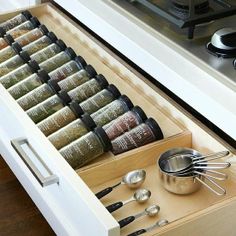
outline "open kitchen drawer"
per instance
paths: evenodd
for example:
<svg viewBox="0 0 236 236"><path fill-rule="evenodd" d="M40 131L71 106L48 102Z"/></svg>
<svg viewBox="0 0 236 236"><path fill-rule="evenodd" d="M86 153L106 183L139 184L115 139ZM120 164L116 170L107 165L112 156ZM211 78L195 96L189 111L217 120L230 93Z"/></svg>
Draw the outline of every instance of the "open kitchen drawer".
<svg viewBox="0 0 236 236"><path fill-rule="evenodd" d="M231 177L223 184L228 193L222 197L218 197L209 192L204 188L194 194L186 196L180 196L168 193L160 185L157 173L156 161L160 153L170 148L182 146L191 147L205 153L228 149L231 149L218 138L194 119L183 111L160 91L130 68L73 22L52 5L43 5L30 9L31 13L38 17L41 22L46 24L49 29L53 30L58 37L62 39L86 59L88 63L92 64L98 72L104 74L110 83L117 85L121 92L128 95L134 103L141 106L148 115L156 119L163 131L165 139L128 152L117 156L108 153L89 165L76 171L72 169L53 146L18 105L5 89L0 84L0 153L8 164L54 230L59 235L103 236L107 235L112 236L123 235L143 227L149 225L158 219L165 218L171 221L169 225L151 232L150 235L220 235L224 234L235 235L234 221L236 214L236 180L233 173L229 171ZM112 215L106 209L93 193L118 181L122 175L130 170L144 167L147 171L147 179L143 185L152 191L152 197L148 203L141 206L134 203L121 209ZM160 216L155 219L147 219L136 222L121 231L116 220L137 212L152 203L159 204L161 208ZM106 205L119 200L123 200L132 195L132 191L122 186L101 201ZM10 143L14 140L20 141L19 146L24 149L32 163L26 165L23 159ZM0 21L18 13L15 12L1 16Z"/></svg>

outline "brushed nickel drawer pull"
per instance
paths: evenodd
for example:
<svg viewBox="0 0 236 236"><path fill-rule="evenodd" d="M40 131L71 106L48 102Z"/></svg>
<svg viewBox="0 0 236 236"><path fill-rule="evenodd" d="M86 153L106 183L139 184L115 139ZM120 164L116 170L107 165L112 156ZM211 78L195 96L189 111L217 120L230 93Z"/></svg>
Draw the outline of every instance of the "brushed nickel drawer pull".
<svg viewBox="0 0 236 236"><path fill-rule="evenodd" d="M27 166L31 172L35 177L41 185L43 187L54 184L55 183L59 183L59 177L52 173L45 163L26 138L16 138L18 139L11 140L11 144L15 150ZM39 162L42 166L44 168L44 172L45 172L49 175L45 177L39 169L34 163L31 159L27 153L23 148L23 145L27 145L27 146L32 153L35 157L36 158L35 160Z"/></svg>

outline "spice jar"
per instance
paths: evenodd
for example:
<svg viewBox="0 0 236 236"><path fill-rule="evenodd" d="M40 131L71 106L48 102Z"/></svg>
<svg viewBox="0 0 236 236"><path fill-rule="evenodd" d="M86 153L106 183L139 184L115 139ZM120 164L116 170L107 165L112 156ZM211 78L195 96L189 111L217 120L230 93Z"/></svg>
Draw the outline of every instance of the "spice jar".
<svg viewBox="0 0 236 236"><path fill-rule="evenodd" d="M26 10L27 11L24 11L12 18L7 20L4 22L0 24L0 26L4 31L8 31L28 20L31 18L32 18L32 16L30 12Z"/></svg>
<svg viewBox="0 0 236 236"><path fill-rule="evenodd" d="M39 123L37 125L40 130L47 136L55 132L61 128L67 125L78 118L81 115L77 112L76 105L77 104L73 104L69 106L66 106L50 116L43 120Z"/></svg>
<svg viewBox="0 0 236 236"><path fill-rule="evenodd" d="M35 73L23 80L13 86L8 89L8 91L12 96L14 99L18 99L36 88L47 82L50 78L46 72L45 73L41 72L40 75L39 75Z"/></svg>
<svg viewBox="0 0 236 236"><path fill-rule="evenodd" d="M23 51L21 56L17 55L0 64L0 77L1 77L9 73L15 69L21 66L25 63L29 61L30 59L29 55L25 52L24 53Z"/></svg>
<svg viewBox="0 0 236 236"><path fill-rule="evenodd" d="M68 47L65 51L63 51L49 59L39 64L40 68L44 70L48 73L49 73L54 70L66 63L70 61L71 60L75 59L76 55L76 54L72 48ZM51 75L50 76L51 78Z"/></svg>
<svg viewBox="0 0 236 236"><path fill-rule="evenodd" d="M7 89L19 82L23 80L29 76L36 72L40 69L38 65L35 61L31 61L27 64L25 64L18 68L12 71L6 75L1 77L0 78L0 83Z"/></svg>
<svg viewBox="0 0 236 236"><path fill-rule="evenodd" d="M19 37L14 40L14 38L9 34L8 34L3 38L9 43L7 44L11 45L15 42L19 43L20 46L23 47L44 36L44 34L48 34L49 31L45 25L40 25L39 27L34 29L23 35Z"/></svg>
<svg viewBox="0 0 236 236"><path fill-rule="evenodd" d="M135 106L132 110L125 113L121 116L104 126L103 127L107 134L110 140L112 140L116 138L126 132L130 130L144 122L147 118L146 114L145 113L139 106Z"/></svg>
<svg viewBox="0 0 236 236"><path fill-rule="evenodd" d="M32 60L34 60L39 64L51 58L61 52L65 50L67 46L66 45L63 41L59 39L54 43L53 43L39 51L35 53L30 56Z"/></svg>
<svg viewBox="0 0 236 236"><path fill-rule="evenodd" d="M11 35L12 38L15 39L27 33L40 25L40 23L37 17L32 17L31 19L10 30L6 33L10 35Z"/></svg>
<svg viewBox="0 0 236 236"><path fill-rule="evenodd" d="M131 109L133 107L133 103L131 101L126 95L123 95L118 98L120 99L115 100L112 102L108 104L91 115L91 117L94 121L96 125L96 126L101 127L115 119Z"/></svg>
<svg viewBox="0 0 236 236"><path fill-rule="evenodd" d="M55 95L49 98L35 106L31 108L26 112L29 116L36 124L63 108L63 107L71 102L71 100L67 93L65 92L59 95Z"/></svg>
<svg viewBox="0 0 236 236"><path fill-rule="evenodd" d="M87 163L102 155L102 154L110 149L110 142L108 137L103 129L99 127L100 128L96 128L94 132L90 132L86 134L77 140L73 142L59 150L61 154L70 165L75 169L83 166Z"/></svg>
<svg viewBox="0 0 236 236"><path fill-rule="evenodd" d="M105 89L104 89L98 93L91 97L81 103L80 104L81 110L85 113L91 114L95 112L106 105L110 103L121 95L118 89L112 84L111 84Z"/></svg>
<svg viewBox="0 0 236 236"><path fill-rule="evenodd" d="M112 152L116 155L127 151L144 145L155 141L163 138L163 134L159 126L156 121L152 118L150 118L146 120L146 122L141 124L113 140L112 141Z"/></svg>
<svg viewBox="0 0 236 236"><path fill-rule="evenodd" d="M84 67L86 68L79 71L58 82L54 80L49 81L49 84L53 87L56 92L58 92L61 90L62 90L67 92L83 84L88 81L90 80L88 79L95 77L97 73L94 68L90 65Z"/></svg>
<svg viewBox="0 0 236 236"><path fill-rule="evenodd" d="M100 74L101 75L97 75L95 78L91 79L83 84L68 92L68 94L71 98L71 99L80 103L81 102L92 96L108 86L108 83L104 76Z"/></svg>
<svg viewBox="0 0 236 236"><path fill-rule="evenodd" d="M69 124L48 136L49 141L55 146L58 150L74 141L78 139L89 132L93 126L93 120L92 122L91 118L87 119L87 114L85 114L82 119L77 119L70 123Z"/></svg>

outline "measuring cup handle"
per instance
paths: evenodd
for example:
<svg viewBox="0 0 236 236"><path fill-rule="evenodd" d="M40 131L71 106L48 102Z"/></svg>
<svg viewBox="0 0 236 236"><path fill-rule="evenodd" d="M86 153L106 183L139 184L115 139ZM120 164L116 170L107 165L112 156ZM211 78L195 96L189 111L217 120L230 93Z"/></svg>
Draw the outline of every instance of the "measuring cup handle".
<svg viewBox="0 0 236 236"><path fill-rule="evenodd" d="M218 181L223 181L227 179L227 175L225 175L225 174L220 177L220 175L217 176L217 174L213 172L209 172L215 175L212 175L208 174L208 171L206 171L207 173L200 172L198 171L194 171L194 173L195 173L202 176L212 178L210 179L220 180ZM218 173L222 174L220 172L216 172Z"/></svg>
<svg viewBox="0 0 236 236"><path fill-rule="evenodd" d="M109 188L104 189L99 192L95 194L98 199L100 199L111 192L113 189L112 187L107 187Z"/></svg>
<svg viewBox="0 0 236 236"><path fill-rule="evenodd" d="M135 220L135 217L134 216L130 216L128 217L127 217L123 219L118 222L120 226L120 228L121 228L127 225Z"/></svg>
<svg viewBox="0 0 236 236"><path fill-rule="evenodd" d="M111 213L115 211L123 206L123 202L118 202L114 203L106 207L107 210Z"/></svg>
<svg viewBox="0 0 236 236"><path fill-rule="evenodd" d="M220 196L222 196L226 194L226 190L219 185L211 179L207 177L203 177L206 179L213 185L214 185L216 189L215 189L205 182L199 178L197 177L194 178L201 183L211 191L217 195ZM217 189L218 187L218 191Z"/></svg>
<svg viewBox="0 0 236 236"><path fill-rule="evenodd" d="M126 236L137 236L143 234L147 232L145 229L141 229L139 230L134 232Z"/></svg>

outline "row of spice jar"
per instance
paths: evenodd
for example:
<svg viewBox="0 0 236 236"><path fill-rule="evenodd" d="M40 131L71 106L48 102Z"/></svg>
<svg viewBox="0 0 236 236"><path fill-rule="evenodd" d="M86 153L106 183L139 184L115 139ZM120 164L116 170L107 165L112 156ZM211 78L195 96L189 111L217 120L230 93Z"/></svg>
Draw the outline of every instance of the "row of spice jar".
<svg viewBox="0 0 236 236"><path fill-rule="evenodd" d="M13 21L9 20L9 26L5 23L0 24L0 33L4 31L4 40L11 46L7 46L0 51L4 57L0 63L0 81L3 85L36 124L73 168L81 167L106 151L111 150L116 154L141 146L156 140L162 139L163 135L160 128L154 119L150 118L148 120L142 109L137 106L133 107L133 104L126 95L121 95L116 86L109 84L103 75L97 75L95 70L91 65L87 65L86 61L80 56L76 55L72 48L66 46L62 40L58 40L56 36L53 32L48 32L46 26L40 24L37 19L26 12L14 17ZM25 14L29 16L25 21L15 27L15 19L23 19ZM23 34L24 26L32 24L35 29L29 30ZM36 32L41 32L41 36Z"/></svg>

